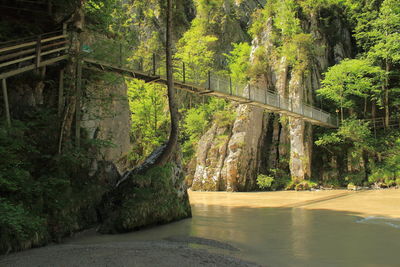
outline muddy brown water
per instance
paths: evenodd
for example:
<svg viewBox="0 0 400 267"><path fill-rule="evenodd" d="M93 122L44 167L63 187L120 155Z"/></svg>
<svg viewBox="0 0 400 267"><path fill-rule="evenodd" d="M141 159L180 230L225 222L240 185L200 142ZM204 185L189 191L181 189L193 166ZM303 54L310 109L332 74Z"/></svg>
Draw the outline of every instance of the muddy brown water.
<svg viewBox="0 0 400 267"><path fill-rule="evenodd" d="M167 239L172 240L176 239L181 240L197 238L212 239L237 249L232 249L193 242L192 247L204 248L212 252L221 253L257 263L266 266L400 266L400 190L383 190L355 192L339 191L301 192L230 193L216 192L218 193L190 192L193 218L132 233L117 235L100 235L90 232L73 238L67 241L68 244L95 244L102 243Z"/></svg>

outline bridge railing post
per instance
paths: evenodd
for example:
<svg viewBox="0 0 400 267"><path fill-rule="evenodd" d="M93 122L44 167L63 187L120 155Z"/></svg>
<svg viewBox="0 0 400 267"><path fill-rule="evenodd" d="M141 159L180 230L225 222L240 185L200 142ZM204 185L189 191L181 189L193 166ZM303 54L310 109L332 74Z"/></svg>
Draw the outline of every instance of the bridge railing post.
<svg viewBox="0 0 400 267"><path fill-rule="evenodd" d="M10 111L8 99L8 95L7 88L6 79L2 79L2 86L4 102L5 111L7 124L9 128L11 126L11 122Z"/></svg>
<svg viewBox="0 0 400 267"><path fill-rule="evenodd" d="M140 71L144 71L144 66L143 68L144 62L143 64L143 59L141 56L139 59L139 69Z"/></svg>
<svg viewBox="0 0 400 267"><path fill-rule="evenodd" d="M62 31L63 35L66 35L67 33L67 23L63 23Z"/></svg>
<svg viewBox="0 0 400 267"><path fill-rule="evenodd" d="M37 70L40 66L41 58L41 41L42 37L40 34L37 39L36 48L36 55L35 62L36 68Z"/></svg>

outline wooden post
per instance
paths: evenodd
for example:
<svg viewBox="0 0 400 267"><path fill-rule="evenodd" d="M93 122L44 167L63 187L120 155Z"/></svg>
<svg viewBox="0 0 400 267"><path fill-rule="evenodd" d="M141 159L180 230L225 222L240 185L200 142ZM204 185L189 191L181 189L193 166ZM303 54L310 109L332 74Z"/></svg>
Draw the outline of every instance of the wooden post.
<svg viewBox="0 0 400 267"><path fill-rule="evenodd" d="M144 71L143 64L144 66L143 62L143 58L141 56L139 59L139 69L140 71Z"/></svg>
<svg viewBox="0 0 400 267"><path fill-rule="evenodd" d="M41 35L39 35L37 39L36 50L36 57L35 62L36 68L37 70L40 66L41 56Z"/></svg>
<svg viewBox="0 0 400 267"><path fill-rule="evenodd" d="M249 97L248 95L250 101L251 99L251 86L249 82L248 86L249 92Z"/></svg>
<svg viewBox="0 0 400 267"><path fill-rule="evenodd" d="M2 85L4 101L5 107L6 119L8 127L12 126L11 125L11 120L9 106L8 97L7 88L6 79L3 79L2 81Z"/></svg>
<svg viewBox="0 0 400 267"><path fill-rule="evenodd" d="M77 64L77 77L76 86L77 90L76 94L76 130L76 147L80 148L80 138L81 118L81 98L82 92L81 94L82 84L82 65L81 58L79 58Z"/></svg>
<svg viewBox="0 0 400 267"><path fill-rule="evenodd" d="M64 69L61 69L59 75L59 84L58 101L58 115L61 119L63 109L64 107L64 96L63 98L64 92Z"/></svg>
<svg viewBox="0 0 400 267"><path fill-rule="evenodd" d="M63 23L63 25L62 29L63 35L66 35L67 33L67 23Z"/></svg>

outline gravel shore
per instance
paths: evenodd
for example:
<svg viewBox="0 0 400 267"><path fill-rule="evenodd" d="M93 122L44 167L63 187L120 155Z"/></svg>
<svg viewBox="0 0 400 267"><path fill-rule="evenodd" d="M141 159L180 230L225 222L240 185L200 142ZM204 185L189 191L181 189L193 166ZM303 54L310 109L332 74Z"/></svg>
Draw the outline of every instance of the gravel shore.
<svg viewBox="0 0 400 267"><path fill-rule="evenodd" d="M181 267L186 266L260 266L253 263L247 262L227 255L211 253L205 249L200 249L189 247L191 243L203 246L207 246L230 251L235 250L229 245L225 246L221 243L213 240L196 238L197 239L179 237L170 240L150 241L141 241L85 245L79 244L67 244L53 245L12 254L0 257L0 266L5 267L11 266L20 267L34 267L38 266L43 267L52 267L56 266L60 267L81 266L109 267L114 266L177 266Z"/></svg>

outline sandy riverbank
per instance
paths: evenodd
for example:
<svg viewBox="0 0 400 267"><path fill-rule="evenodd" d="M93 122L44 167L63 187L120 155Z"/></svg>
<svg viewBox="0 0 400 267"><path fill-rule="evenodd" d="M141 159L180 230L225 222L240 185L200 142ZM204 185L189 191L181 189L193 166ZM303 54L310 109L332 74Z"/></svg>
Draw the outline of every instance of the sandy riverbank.
<svg viewBox="0 0 400 267"><path fill-rule="evenodd" d="M400 189L384 189L382 190L366 190L362 191L340 190L304 191L288 191L266 192L238 193L216 192L189 192L191 205L208 205L238 207L263 208L298 208L318 210L327 210L348 212L356 215L365 217L372 216L380 216L394 218L400 218Z"/></svg>

